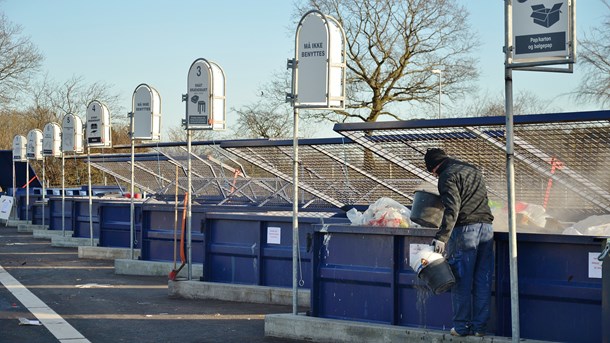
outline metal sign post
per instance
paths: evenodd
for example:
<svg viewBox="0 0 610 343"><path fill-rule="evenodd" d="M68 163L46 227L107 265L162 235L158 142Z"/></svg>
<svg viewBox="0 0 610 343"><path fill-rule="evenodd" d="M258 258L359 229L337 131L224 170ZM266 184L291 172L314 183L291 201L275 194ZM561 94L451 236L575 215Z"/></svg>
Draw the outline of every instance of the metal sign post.
<svg viewBox="0 0 610 343"><path fill-rule="evenodd" d="M41 208L42 226L44 229L45 221L45 210L46 190L45 185L46 181L45 164L46 158L44 155L42 158L42 169L43 173L42 182L42 195L41 199L42 203Z"/></svg>
<svg viewBox="0 0 610 343"><path fill-rule="evenodd" d="M93 232L92 211L92 190L91 171L90 148L89 144L87 147L87 154L88 176L88 200L89 216L90 246L94 246Z"/></svg>
<svg viewBox="0 0 610 343"><path fill-rule="evenodd" d="M518 260L515 201L514 136L513 113L513 92L512 69L521 70L572 73L575 60L575 0L540 0L536 1L520 0L516 2L505 0L505 101L506 123L506 165L508 210L509 247L512 341L516 343L520 340L518 273ZM568 68L549 67L558 64L568 64Z"/></svg>
<svg viewBox="0 0 610 343"><path fill-rule="evenodd" d="M134 163L135 165L135 150L134 127L134 113L129 111L128 116L130 119L130 144L131 154L130 173L131 173L130 180L130 257L133 261L134 257L134 221L135 217L134 215L135 207L134 203L135 193L135 182L134 178L135 170Z"/></svg>
<svg viewBox="0 0 610 343"><path fill-rule="evenodd" d="M298 181L299 158L298 151L298 134L299 108L318 109L343 109L345 105L346 41L343 29L337 20L316 10L312 10L306 13L301 19L297 27L295 39L295 58L288 61L287 67L292 70L292 93L287 95L287 100L292 103L294 110L293 145L293 228L292 232L293 240L293 312L296 316L298 309L298 272L299 240L298 214L299 202L298 192L299 188Z"/></svg>
<svg viewBox="0 0 610 343"><path fill-rule="evenodd" d="M192 135L191 130L222 130L226 129L226 94L225 75L223 69L217 64L202 58L198 58L190 66L187 78L187 87L188 93L182 96L182 101L186 101L186 118L183 122L184 127L187 131L187 195L186 208L187 260L188 280L192 280L192 254L191 250L192 226L192 200L195 195L192 189L191 166L191 147Z"/></svg>
<svg viewBox="0 0 610 343"><path fill-rule="evenodd" d="M91 147L112 147L111 133L110 114L107 106L96 100L92 100L87 107L87 113L86 111L87 120L86 124L87 146L88 181L89 215L90 237L90 243L92 247L94 244L92 214L92 195L91 172L91 168L90 151Z"/></svg>
<svg viewBox="0 0 610 343"><path fill-rule="evenodd" d="M137 86L132 97L132 112L128 113L130 120L130 138L131 150L130 209L130 253L131 259L135 259L134 251L135 223L135 182L134 178L135 170L135 139L148 140L160 140L161 110L161 99L157 90L143 83Z"/></svg>
<svg viewBox="0 0 610 343"><path fill-rule="evenodd" d="M43 131L42 149L43 161L43 186L42 188L43 192L42 201L42 224L44 228L45 222L45 214L46 184L46 169L45 165L47 156L55 157L59 157L62 153L61 152L61 128L59 124L53 122L45 124Z"/></svg>
<svg viewBox="0 0 610 343"><path fill-rule="evenodd" d="M62 121L61 140L62 172L62 236L65 236L65 152L82 153L83 151L83 125L80 117L69 114L65 114Z"/></svg>
<svg viewBox="0 0 610 343"><path fill-rule="evenodd" d="M26 151L28 162L30 159L39 160L43 159L42 154L42 146L43 134L41 130L37 129L33 129L28 132L27 139L27 144ZM27 191L28 195L26 199L29 207L29 174L27 175L28 180L26 181L28 186ZM28 172L29 170L29 164L28 166ZM43 184L44 187L44 181Z"/></svg>
<svg viewBox="0 0 610 343"><path fill-rule="evenodd" d="M26 222L29 222L29 160L26 160Z"/></svg>
<svg viewBox="0 0 610 343"><path fill-rule="evenodd" d="M62 207L61 205L62 213L62 236L65 236L65 155L62 151L62 157L61 155L62 161L62 180L61 182L62 186L62 190L61 194L62 196L61 201Z"/></svg>
<svg viewBox="0 0 610 343"><path fill-rule="evenodd" d="M15 200L13 203L13 206L15 210L14 217L21 219L17 213L18 205L18 200L16 186L16 167L15 162L26 162L26 168L27 166L27 156L26 149L27 141L25 137L20 135L16 135L13 140L13 159L13 196ZM26 180L29 178L26 170Z"/></svg>
<svg viewBox="0 0 610 343"><path fill-rule="evenodd" d="M13 214L13 218L15 218L15 210L19 207L17 206L16 205L17 200L16 193L16 177L15 162L13 158L12 165L12 178L13 176L12 183L12 195L14 199L13 204L13 211L12 209ZM8 225L8 220L7 222L7 227Z"/></svg>

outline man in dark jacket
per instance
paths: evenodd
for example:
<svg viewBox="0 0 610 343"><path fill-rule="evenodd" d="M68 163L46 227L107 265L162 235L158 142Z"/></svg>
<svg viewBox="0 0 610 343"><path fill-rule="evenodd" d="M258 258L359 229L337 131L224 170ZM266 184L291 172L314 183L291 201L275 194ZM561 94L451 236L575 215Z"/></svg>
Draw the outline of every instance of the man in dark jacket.
<svg viewBox="0 0 610 343"><path fill-rule="evenodd" d="M454 326L450 333L455 336L465 336L469 335L484 336L490 315L491 295L491 287L494 268L492 216L488 203L487 190L481 173L477 168L467 163L448 157L442 149L434 148L426 150L425 159L427 170L438 177L438 189L444 208L443 219L432 243L435 251L446 256L456 278L456 283L451 290Z"/></svg>

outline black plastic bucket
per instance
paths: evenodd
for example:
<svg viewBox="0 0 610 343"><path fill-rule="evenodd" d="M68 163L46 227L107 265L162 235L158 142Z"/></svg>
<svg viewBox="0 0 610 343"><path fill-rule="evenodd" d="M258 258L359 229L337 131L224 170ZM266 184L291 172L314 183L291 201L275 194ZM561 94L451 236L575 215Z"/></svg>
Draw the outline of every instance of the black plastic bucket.
<svg viewBox="0 0 610 343"><path fill-rule="evenodd" d="M444 208L439 195L425 191L416 191L414 195L410 218L414 222L425 227L433 227L438 228L440 225L442 220Z"/></svg>
<svg viewBox="0 0 610 343"><path fill-rule="evenodd" d="M432 291L436 294L440 294L449 290L455 283L455 278L448 262L443 258L441 258L431 262L418 273L418 277L423 280Z"/></svg>

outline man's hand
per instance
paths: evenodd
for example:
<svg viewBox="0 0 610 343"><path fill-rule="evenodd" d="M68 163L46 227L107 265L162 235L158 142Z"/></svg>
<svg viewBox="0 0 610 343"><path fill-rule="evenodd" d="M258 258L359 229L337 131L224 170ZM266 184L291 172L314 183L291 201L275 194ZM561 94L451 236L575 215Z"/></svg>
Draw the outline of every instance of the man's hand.
<svg viewBox="0 0 610 343"><path fill-rule="evenodd" d="M434 252L441 254L444 254L445 250L445 243L439 240L435 239L432 240L431 244L434 248Z"/></svg>

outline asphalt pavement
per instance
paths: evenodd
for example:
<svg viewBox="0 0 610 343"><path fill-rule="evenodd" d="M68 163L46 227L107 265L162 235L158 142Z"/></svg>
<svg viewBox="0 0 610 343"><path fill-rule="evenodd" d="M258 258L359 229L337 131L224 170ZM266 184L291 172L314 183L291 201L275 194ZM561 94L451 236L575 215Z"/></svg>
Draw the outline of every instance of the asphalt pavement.
<svg viewBox="0 0 610 343"><path fill-rule="evenodd" d="M264 318L266 314L291 313L292 309L288 306L252 304L211 300L191 300L168 297L167 277L114 275L114 261L106 260L78 259L78 249L53 247L48 239L34 239L31 233L19 233L16 228L0 226L0 335L0 343L9 342L45 343L50 342L178 342L182 343L197 342L239 342L256 343L305 342L294 340L279 339L264 336Z"/></svg>

